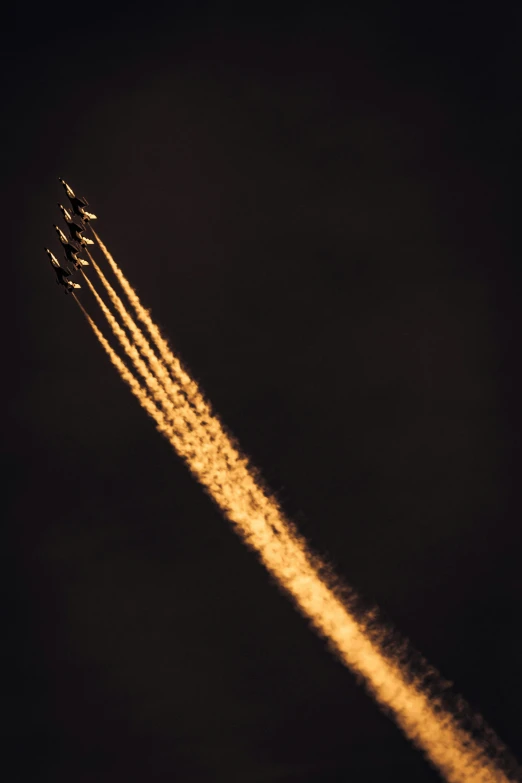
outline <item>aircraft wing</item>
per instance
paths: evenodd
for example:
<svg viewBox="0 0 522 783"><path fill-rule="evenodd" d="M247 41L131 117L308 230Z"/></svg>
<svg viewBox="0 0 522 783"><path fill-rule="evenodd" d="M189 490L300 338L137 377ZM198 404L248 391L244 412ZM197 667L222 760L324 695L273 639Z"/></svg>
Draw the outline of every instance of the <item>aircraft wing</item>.
<svg viewBox="0 0 522 783"><path fill-rule="evenodd" d="M58 260L53 253L46 249L48 256L50 262L52 266L57 272L59 271L65 275L70 275L69 271L61 266Z"/></svg>
<svg viewBox="0 0 522 783"><path fill-rule="evenodd" d="M59 264L60 263L56 264L53 263L53 267L58 275L62 277L62 278L71 276L71 272L68 268L64 267L63 267Z"/></svg>
<svg viewBox="0 0 522 783"><path fill-rule="evenodd" d="M74 198L75 195L73 191L70 187L63 179L59 178L59 180L64 187L68 196L70 196Z"/></svg>

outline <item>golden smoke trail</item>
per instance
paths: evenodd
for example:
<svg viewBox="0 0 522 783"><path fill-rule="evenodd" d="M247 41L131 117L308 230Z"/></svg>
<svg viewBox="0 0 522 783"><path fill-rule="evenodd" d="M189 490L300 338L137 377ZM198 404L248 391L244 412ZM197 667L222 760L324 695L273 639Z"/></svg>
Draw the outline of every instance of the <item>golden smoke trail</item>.
<svg viewBox="0 0 522 783"><path fill-rule="evenodd" d="M200 454L204 451L207 456L207 467L211 469L215 463L216 451L227 463L230 471L235 471L243 465L244 461L237 450L233 448L229 438L224 437L220 422L210 414L210 408L206 408L206 414L196 410L197 401L193 402L192 389L186 397L194 404L187 406L185 398L180 398L181 392L180 385L173 380L163 360L158 359L148 340L136 324L118 295L88 250L87 254L92 264L120 317L143 356L148 360L150 367L172 404L164 410L178 428L181 418L192 429L199 429L198 450ZM242 475L243 485L248 474ZM140 367L136 368L142 374Z"/></svg>
<svg viewBox="0 0 522 783"><path fill-rule="evenodd" d="M306 545L286 519L274 499L268 496L254 474L249 471L246 459L239 454L217 418L211 415L210 409L194 382L181 367L125 277L95 233L97 240L140 319L147 327L162 358L179 381L188 399L178 395L176 405L169 399L168 417L178 415L175 437L165 432L174 448L183 456L192 471L230 520L247 544L253 548L269 571L292 597L298 607L320 634L326 638L344 663L362 678L380 705L392 714L407 736L419 747L450 783L507 783L510 779L489 756L484 748L443 705L441 697L431 696L422 688L422 677L414 675L391 648L385 648L382 637L352 613L326 568L307 550ZM495 752L500 755L505 749L490 733L489 738ZM148 386L164 407L164 401L144 375ZM212 420L212 438L204 422ZM179 449L179 440L183 440L183 449Z"/></svg>
<svg viewBox="0 0 522 783"><path fill-rule="evenodd" d="M143 307L136 293L123 274L106 247L91 226L92 232L96 239L112 270L134 309L138 317L148 330L163 360L174 376L178 379L191 402L199 413L207 417L211 415L210 407L199 390L196 383L183 368L180 362L173 354L159 329L153 321L148 310Z"/></svg>
<svg viewBox="0 0 522 783"><path fill-rule="evenodd" d="M238 450L200 391L196 383L183 368L180 362L173 354L147 310L142 305L136 293L91 225L92 232L119 282L142 323L146 326L163 361L160 375L167 390L174 382L165 368L167 367L181 387L189 403L185 408L184 416L199 433L200 453L202 443L210 443L205 449L212 464L216 467L218 458L223 466L218 472L220 476L228 473L225 483L216 478L220 485L241 487L242 493L248 493L252 498L254 507L258 508L261 500L264 514L274 529L281 535L287 534L289 523L284 521L275 501L267 497L269 493L262 488L260 478L254 476L248 468L248 461ZM124 323L131 329L128 322L132 320L116 293L90 255L96 270L102 274L101 279L116 307L122 315ZM147 341L148 350L141 350L148 358L151 352L157 362L155 355ZM140 342L144 339L143 333L135 326L135 332L139 332ZM224 512L230 515L231 509L228 505ZM172 392L176 395L178 387L176 383ZM210 490L211 495L215 500L214 492ZM120 308L126 311L124 316Z"/></svg>
<svg viewBox="0 0 522 783"><path fill-rule="evenodd" d="M148 360L150 367L163 389L163 393L168 396L173 406L179 406L181 391L179 385L173 381L165 364L159 360L147 339L138 327L118 295L107 279L89 251L85 250L92 265L109 296L123 323L128 330L140 352ZM88 283L98 300L100 307L104 306L88 280ZM177 415L183 414L185 406L181 405ZM191 423L200 423L191 415L190 419Z"/></svg>
<svg viewBox="0 0 522 783"><path fill-rule="evenodd" d="M88 286L95 297L112 330L120 342L125 352L145 381L151 394L158 403L169 410L174 414L173 408L159 384L156 378L150 372L147 366L140 356L138 350L129 340L127 336L110 311L85 273L81 270L84 278Z"/></svg>
<svg viewBox="0 0 522 783"><path fill-rule="evenodd" d="M129 386L132 392L152 418L156 421L159 431L165 433L167 428L162 413L152 400L142 388L138 381L127 368L121 359L112 348L106 339L91 318L73 291L72 295L82 312L98 340L108 355L111 362L117 370L122 378Z"/></svg>
<svg viewBox="0 0 522 783"><path fill-rule="evenodd" d="M92 283L82 270L83 276L88 286L95 297L112 330L137 371L143 378L149 390L149 394L142 389L142 393L150 401L154 401L154 407L161 417L161 430L171 441L178 453L187 460L198 462L198 455L188 448L189 442L181 417L174 407L155 377L150 372L147 366L140 356L135 346L131 344L127 336L99 295ZM151 414L150 404L146 409L159 424L158 414ZM111 348L110 358L114 365L113 354L117 357ZM138 387L142 388L133 376ZM117 367L121 375L121 366ZM130 384L129 379L125 377L126 382ZM120 365L126 366L119 359ZM134 385L131 390L136 393ZM107 351L105 343L103 348ZM163 412L158 406L162 406Z"/></svg>
<svg viewBox="0 0 522 783"><path fill-rule="evenodd" d="M72 295L92 329L98 340L108 355L111 362L122 378L129 386L132 392L146 411L154 420L159 431L165 435L175 450L187 461L191 459L190 469L201 481L201 473L197 459L190 455L185 442L168 421L165 415L110 345L73 292ZM92 286L93 294L97 295ZM119 329L117 323L115 328ZM91 285L86 277L87 282ZM100 298L101 303L105 306Z"/></svg>

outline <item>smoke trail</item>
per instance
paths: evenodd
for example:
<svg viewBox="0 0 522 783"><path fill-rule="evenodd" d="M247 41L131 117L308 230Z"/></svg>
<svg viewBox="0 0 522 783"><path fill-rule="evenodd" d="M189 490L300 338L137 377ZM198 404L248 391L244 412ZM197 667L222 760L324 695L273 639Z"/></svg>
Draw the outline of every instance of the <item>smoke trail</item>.
<svg viewBox="0 0 522 783"><path fill-rule="evenodd" d="M210 441L208 432L202 428L196 414L183 396L179 392L179 388L172 380L166 371L162 373L163 383L159 382L157 376L151 373L138 352L112 314L85 273L81 270L87 284L97 301L110 326L135 368L144 380L154 400L162 406L166 418L172 426L176 437L175 449L184 457L192 460L190 466L193 473L194 463L198 466L197 478L210 488L211 495L219 491L223 494L223 473L220 462L215 458L220 449L220 445ZM118 309L122 318L132 335L137 335L143 353L148 359L153 368L161 364L156 358L150 345L135 323L95 262L90 256L106 287L118 303ZM230 454L223 457L231 462ZM190 433L197 428L197 435ZM233 471L234 467L229 466L229 471Z"/></svg>
<svg viewBox="0 0 522 783"><path fill-rule="evenodd" d="M158 382L157 378L151 374L147 366L140 356L138 351L134 345L130 342L127 336L106 305L85 273L81 270L84 278L88 286L95 297L112 330L120 342L125 352L147 384L151 394L158 403L167 409L172 410L172 406L169 400L165 399L165 395Z"/></svg>
<svg viewBox="0 0 522 783"><path fill-rule="evenodd" d="M169 441L178 454L187 461L191 460L189 467L200 482L205 474L202 470L196 457L188 452L186 440L178 434L159 407L113 349L91 318L73 291L73 297L92 329L98 340L108 355L111 362L122 378L129 386L132 392L146 411L156 423L157 428ZM93 293L97 296L93 286ZM112 329L113 324L111 320L110 324ZM116 323L116 329L120 329Z"/></svg>
<svg viewBox="0 0 522 783"><path fill-rule="evenodd" d="M177 403L171 401L177 397L173 392L168 396L156 378L149 370L136 348L129 340L124 331L106 305L85 273L81 270L83 276L115 335L137 371L143 378L154 402L162 407L162 430L175 450L186 460L191 471L204 486L208 488L212 496L219 494L228 498L227 503L232 502L233 496L237 495L234 485L224 481L226 475L223 471L219 460L215 460L215 450L200 433L194 433L191 422L195 421L195 414L184 397L180 397ZM148 348L147 353L152 353L152 350L143 337ZM125 317L131 322L132 320L127 312ZM227 488L223 487L224 482L228 484ZM133 331L138 328L134 325Z"/></svg>
<svg viewBox="0 0 522 783"><path fill-rule="evenodd" d="M120 342L125 352L138 372L144 380L149 390L150 394L143 392L147 398L154 401L156 410L161 413L162 432L177 445L173 446L183 458L187 460L197 460L197 455L188 448L189 442L185 426L179 413L166 395L155 376L151 374L147 366L140 356L135 346L131 344L127 336L99 295L94 286L85 273L81 270L86 283L95 297L113 332ZM121 366L117 367L121 375ZM163 411L158 408L158 404L162 407ZM133 393L136 393L134 387L132 387ZM150 414L150 405L147 410ZM114 363L112 355L110 360ZM125 378L128 384L129 379ZM157 416L154 417L157 422Z"/></svg>
<svg viewBox="0 0 522 783"><path fill-rule="evenodd" d="M156 422L158 430L166 434L167 428L164 417L160 410L153 401L142 388L140 384L113 349L91 318L73 291L72 295L89 324L96 337L108 355L111 362L122 378L129 386L132 392L137 398L142 406Z"/></svg>
<svg viewBox="0 0 522 783"><path fill-rule="evenodd" d="M86 252L92 265L109 296L112 303L118 312L123 323L127 328L140 352L148 360L150 367L174 406L179 406L181 390L178 384L173 381L164 362L158 359L149 342L137 325L127 310L121 299L113 288L88 250ZM201 426L201 418L197 419L192 415L188 418L192 425L197 424ZM212 427L213 423L205 419L205 425ZM185 406L180 405L180 412L185 411Z"/></svg>
<svg viewBox="0 0 522 783"><path fill-rule="evenodd" d="M391 713L406 734L451 783L505 783L510 779L488 755L483 747L444 706L441 697L431 696L422 688L422 678L413 674L393 650L384 648L382 632L380 641L364 621L358 620L343 600L332 577L317 559L310 554L305 544L284 517L276 502L266 494L256 479L248 470L244 458L231 469L230 464L223 456L226 447L215 448L212 470L207 469L209 453L205 427L201 426L184 431L196 460L185 457L190 468L228 517L247 544L256 550L261 560L320 634L326 638L344 663L362 678L378 702ZM140 318L147 326L165 362L172 354L149 315L141 305L137 296L96 235L97 239ZM208 417L209 409L193 380L182 370L178 378L186 376L191 384L182 384L188 397L193 386L197 390L196 412L201 399L205 407L204 415ZM489 734L496 754L504 752L503 745ZM229 440L218 420L214 420L221 439ZM190 404L181 402L190 412Z"/></svg>
<svg viewBox="0 0 522 783"><path fill-rule="evenodd" d="M149 343L130 317L122 302L88 251L87 252L93 265L123 321L133 336L143 355L147 357L152 368L174 404L178 403L179 387L183 390L190 405L189 409L185 408L185 416L193 427L198 427L201 439L210 440L212 444L211 450L218 452L228 465L228 469L233 472L240 471L242 485L249 481L250 489L255 489L251 475L245 469L247 461L234 445L232 438L225 433L222 425L200 392L197 385L184 370L179 360L175 357L145 308L99 237L91 226L92 232L135 311L148 330L161 357L161 362L156 356ZM272 523L279 527L278 519L274 519ZM172 375L177 382L173 384ZM192 409L197 414L195 418Z"/></svg>
<svg viewBox="0 0 522 783"><path fill-rule="evenodd" d="M185 414L194 426L197 426L201 441L210 439L213 454L212 459L215 465L218 456L224 460L224 468L228 473L226 484L230 486L235 482L244 492L248 491L253 499L253 506L257 508L261 498L265 501L262 505L272 527L281 535L286 534L290 523L284 521L275 501L266 497L270 494L262 487L260 477L253 475L253 471L248 469L248 461L240 452L203 396L196 383L183 368L179 360L174 356L159 329L141 303L136 293L91 225L92 232L119 282L142 323L146 326L163 361L183 390L190 405ZM165 388L173 380L167 375L165 379ZM193 408L197 416L196 420L189 409ZM113 292L122 307L121 299ZM226 514L231 509L227 505Z"/></svg>
<svg viewBox="0 0 522 783"><path fill-rule="evenodd" d="M142 305L136 293L123 274L104 244L91 226L91 230L110 265L123 290L134 308L138 317L147 328L163 360L180 383L183 389L198 412L206 417L211 415L210 407L199 390L196 383L183 368L179 360L174 356L159 329L153 321L149 312Z"/></svg>

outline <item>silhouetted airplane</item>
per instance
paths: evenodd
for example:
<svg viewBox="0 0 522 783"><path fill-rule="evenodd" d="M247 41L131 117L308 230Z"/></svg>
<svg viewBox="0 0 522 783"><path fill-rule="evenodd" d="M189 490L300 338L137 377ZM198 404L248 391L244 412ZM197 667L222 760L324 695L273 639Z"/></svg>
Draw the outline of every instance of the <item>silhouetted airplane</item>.
<svg viewBox="0 0 522 783"><path fill-rule="evenodd" d="M58 179L64 187L71 204L72 209L74 214L81 218L83 221L87 222L91 220L97 219L96 215L88 212L85 208L88 204L87 200L83 197L82 198L75 196L74 192L62 178Z"/></svg>
<svg viewBox="0 0 522 783"><path fill-rule="evenodd" d="M76 269L77 269L83 266L89 265L89 262L82 259L78 256L80 250L76 243L74 243L66 237L66 236L57 225L54 225L68 261L74 265Z"/></svg>
<svg viewBox="0 0 522 783"><path fill-rule="evenodd" d="M58 260L48 248L45 248L52 266L57 276L56 283L63 286L66 294L76 289L81 288L80 284L66 279L71 276L71 272L67 269L61 266Z"/></svg>
<svg viewBox="0 0 522 783"><path fill-rule="evenodd" d="M60 209L67 224L71 239L83 246L95 244L92 240L82 235L86 228L84 222L80 219L75 220L69 211L61 204L59 204Z"/></svg>

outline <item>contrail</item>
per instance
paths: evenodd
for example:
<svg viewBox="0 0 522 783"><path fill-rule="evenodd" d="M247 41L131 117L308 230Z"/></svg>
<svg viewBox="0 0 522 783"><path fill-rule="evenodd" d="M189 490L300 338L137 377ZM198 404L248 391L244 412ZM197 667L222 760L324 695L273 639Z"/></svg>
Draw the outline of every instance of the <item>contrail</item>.
<svg viewBox="0 0 522 783"><path fill-rule="evenodd" d="M230 435L226 433L219 419L215 416L196 383L183 368L179 360L175 357L149 313L142 305L136 293L91 225L91 230L138 317L146 327L163 361L163 368L167 367L185 394L190 405L185 411L185 415L192 423L196 422L200 436L200 441L210 441L210 450L215 454L210 458L215 468L217 456L221 456L224 461L224 469L228 474L226 484L241 486L244 491L247 487L255 496L259 495L260 478L258 476L257 483L248 467L248 461L239 451ZM283 533L279 514L272 514L271 523L279 533ZM162 372L161 377L165 379L165 388L172 382L172 378ZM192 414L192 408L196 415L196 420ZM224 473L220 469L219 476ZM219 477L218 482L223 486Z"/></svg>
<svg viewBox="0 0 522 783"><path fill-rule="evenodd" d="M155 373L157 378L163 382L168 376L168 372L164 365L157 358L149 343L128 312L121 299L117 294L88 250L85 250L93 267L101 281L118 313L123 323L129 331L136 345L149 362L151 368ZM169 390L166 389L167 394L173 386L171 381Z"/></svg>
<svg viewBox="0 0 522 783"><path fill-rule="evenodd" d="M193 461L198 459L194 451L189 449L190 444L184 423L155 376L151 374L147 366L140 356L138 350L131 342L106 305L85 273L81 270L86 283L95 297L113 332L137 371L143 378L148 389L148 394L133 376L136 385L130 387L136 395L136 387L140 388L147 399L153 401L155 409L160 413L162 432L167 436L181 456L188 460ZM121 365L126 366L119 360L118 370L130 386L130 380L122 374ZM114 365L113 355L119 359L113 350L110 354L106 345L104 344L105 349L109 354ZM153 417L158 424L158 417L155 413ZM148 405L147 412L151 413L150 405ZM96 335L101 342L100 335ZM162 406L163 412L158 406ZM88 318L91 324L92 319Z"/></svg>
<svg viewBox="0 0 522 783"><path fill-rule="evenodd" d="M143 389L138 381L128 369L121 359L112 348L106 339L91 318L73 291L72 295L85 317L98 340L108 355L111 362L122 378L129 386L132 392L137 398L143 407L156 422L159 430L164 433L167 429L163 415L160 410L149 396Z"/></svg>
<svg viewBox="0 0 522 783"><path fill-rule="evenodd" d="M253 495L255 508L263 500L264 513L269 516L271 526L281 534L285 533L289 527L288 521L281 525L282 517L275 501L265 502L269 493L261 485L260 477L254 475L248 468L248 460L242 455L231 437L225 430L219 419L215 416L196 383L183 368L180 362L173 354L158 328L140 301L138 296L91 225L91 230L126 295L138 316L149 332L165 366L169 368L172 375L182 388L190 405L185 414L194 426L195 421L200 435L200 441L210 439L214 453L212 460L215 466L218 453L225 461L224 469L228 474L226 483L230 486L234 483L244 491L247 490ZM105 278L106 283L123 308L121 301ZM162 373L167 388L172 379ZM192 408L197 416L192 415Z"/></svg>
<svg viewBox="0 0 522 783"><path fill-rule="evenodd" d="M229 470L234 470L241 465L242 460L237 450L233 448L229 438L224 438L219 421L210 415L209 408L206 415L193 409L194 405L187 406L179 385L171 376L167 367L162 359L158 359L148 340L139 328L116 292L88 250L86 252L92 265L109 296L123 323L127 328L140 352L148 360L150 367L172 404L173 405L165 409L175 426L179 426L180 416L191 429L198 429L198 446L200 453L203 449L208 455L210 464L214 463L216 450L218 450L229 466ZM186 395L187 399L191 404L193 394ZM138 371L143 375L139 366ZM208 441L213 441L212 446Z"/></svg>
<svg viewBox="0 0 522 783"><path fill-rule="evenodd" d="M149 312L142 305L136 293L121 271L106 247L91 226L91 230L122 288L135 310L138 317L147 328L163 360L174 376L181 384L183 389L198 412L206 417L211 415L210 407L199 390L196 383L183 368L180 362L173 354L159 329L153 321Z"/></svg>
<svg viewBox="0 0 522 783"><path fill-rule="evenodd" d="M141 357L135 345L131 343L126 334L119 324L102 299L94 286L82 269L81 272L88 286L95 297L113 332L120 342L125 352L143 378L149 389L151 395L155 400L159 404L170 412L174 416L173 406L167 398L156 377L152 375L149 369Z"/></svg>
<svg viewBox="0 0 522 783"><path fill-rule="evenodd" d="M146 411L154 420L159 431L165 435L175 450L188 462L189 458L186 444L169 422L162 411L121 359L105 338L74 293L72 295L98 340L108 355L111 362ZM192 472L196 471L195 476L201 481L202 472L199 468L198 461L191 454L192 463L188 465ZM92 286L93 294L97 295Z"/></svg>
<svg viewBox="0 0 522 783"><path fill-rule="evenodd" d="M126 334L109 309L86 274L81 270L84 278L111 328L134 367L144 380L149 392L144 394L153 399L156 406L162 406L162 431L170 441L172 446L187 462L190 469L196 477L208 490L212 496L217 495L227 500L227 505L232 502L237 494L236 487L228 478L227 471L223 471L222 460L216 459L216 448L211 445L203 432L194 430L195 415L185 397L180 397L177 403L173 402L174 394L167 396L164 388L142 359L135 345L131 343ZM149 345L148 352L153 352ZM127 312L126 317L131 320ZM147 410L150 414L150 405ZM175 386L171 380L171 386Z"/></svg>
<svg viewBox="0 0 522 783"><path fill-rule="evenodd" d="M86 274L81 270L83 276L115 335L137 371L144 380L151 396L163 409L164 417L170 423L176 441L174 447L184 458L191 459L190 467L193 472L195 464L198 469L197 476L212 493L223 491L222 480L224 475L220 463L216 458L216 448L219 452L219 444L212 444L209 440L208 432L203 429L195 412L179 392L179 388L166 372L161 374L163 383L149 369L141 357L135 345L131 343L126 334L109 309ZM161 367L149 343L136 325L128 312L90 254L88 255L117 307L124 323L140 345L143 353L149 360L152 368ZM197 427L198 433L193 432Z"/></svg>
<svg viewBox="0 0 522 783"><path fill-rule="evenodd" d="M180 397L178 405L186 408L175 440L166 434L174 448L183 456L192 471L233 524L247 544L256 550L261 560L320 634L326 638L344 663L363 679L378 703L394 716L397 723L450 783L504 783L515 778L502 771L504 746L488 731L489 750L496 754L498 762L491 758L486 749L443 704L443 698L424 689L421 675L415 675L401 659L401 654L384 640L386 630L371 629L366 621L357 618L344 598L331 573L307 548L305 543L285 518L276 501L267 494L255 475L249 470L246 458L239 454L218 420L211 412L196 384L181 367L125 277L95 233L96 238L139 317L146 326L162 358L172 370L192 404ZM189 427L184 423L194 417L194 413L213 420L213 432L218 434L217 440L209 440L205 425ZM465 710L464 718L472 714L460 701L460 711ZM238 457L231 462L226 458L228 441L229 453ZM184 440L184 450L178 448L180 438ZM432 680L435 674L426 668Z"/></svg>

